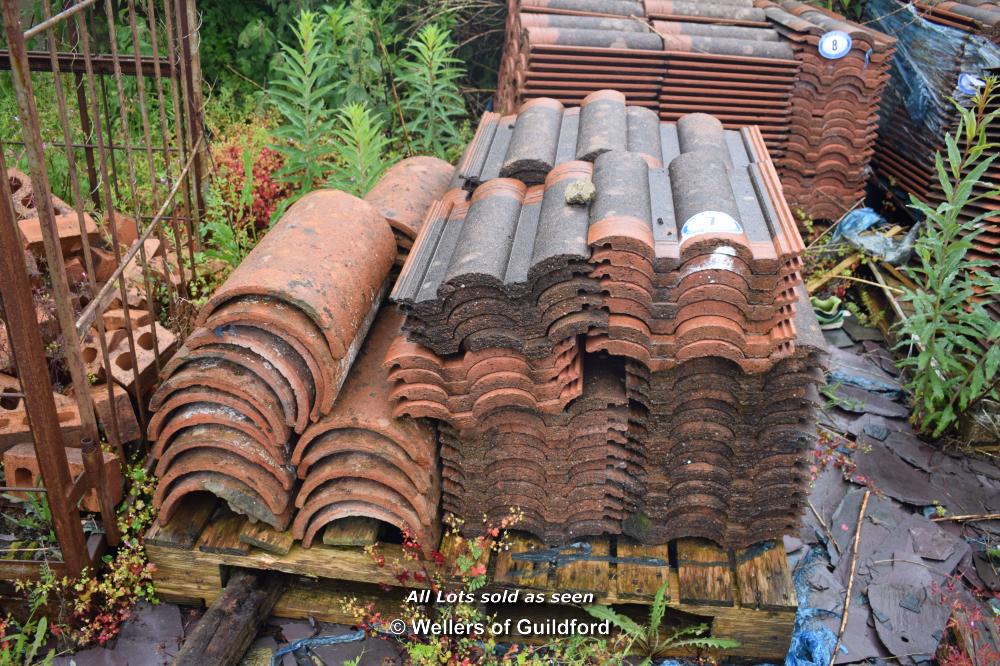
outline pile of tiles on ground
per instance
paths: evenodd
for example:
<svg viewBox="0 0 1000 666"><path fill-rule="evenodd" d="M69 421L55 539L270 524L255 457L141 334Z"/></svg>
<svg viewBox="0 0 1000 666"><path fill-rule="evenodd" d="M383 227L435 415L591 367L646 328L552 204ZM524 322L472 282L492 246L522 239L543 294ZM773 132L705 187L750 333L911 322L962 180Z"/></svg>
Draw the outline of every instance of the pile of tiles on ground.
<svg viewBox="0 0 1000 666"><path fill-rule="evenodd" d="M376 187L375 205L334 189L312 192L295 203L216 292L199 314L195 330L163 371L164 380L152 399L149 432L160 480L155 497L161 523L167 522L186 495L209 492L225 501L232 510L283 531L291 524L294 535L309 547L318 531L337 519L362 516L376 518L409 532L430 548L437 546L440 485L433 429L389 414L389 384L381 364L389 343L398 336L401 318L390 307L379 315L369 342L362 346L388 289L390 269L401 251L389 223L415 231L411 218L423 215L411 207L441 196L455 169L449 166L447 175L438 162L420 158L401 162L390 175L395 188ZM400 172L412 176L400 183ZM360 363L351 367L361 349Z"/></svg>
<svg viewBox="0 0 1000 666"><path fill-rule="evenodd" d="M496 517L513 505L526 505L526 529L553 543L595 533L631 533L650 543L688 535L707 536L723 544L743 544L780 533L795 520L800 482L798 459L806 447L812 396L821 343L795 336L801 242L758 128L726 132L717 118L693 113L663 124L650 109L627 107L622 93L598 90L576 109L550 99L531 100L515 118L486 114L458 170L466 188L453 190L431 209L392 295L405 314L404 337L392 345L386 359L398 413L442 420L443 504L474 525L483 514ZM709 527L695 529L700 499L669 509L684 487L671 493L668 486L678 480L663 452L679 450L685 440L674 441L672 420L688 412L661 408L672 400L666 381L710 358L742 389L727 415L737 420L745 448L733 448L726 471L743 484L733 498L734 508ZM782 478L788 487L767 507L769 519L756 531L738 523L772 480ZM757 441L751 431L759 423L784 423L795 417L800 430L778 443ZM766 400L751 377L764 377L799 396L795 408ZM786 447L770 477L745 461L762 461L777 445ZM800 306L798 317L815 329L811 308ZM711 423L691 410L693 432ZM570 509L579 501L588 508L587 520ZM659 522L656 529L643 528L651 515ZM652 480L658 495L643 491Z"/></svg>
<svg viewBox="0 0 1000 666"><path fill-rule="evenodd" d="M580 105L589 94L604 87L624 92L630 104L655 109L662 120L675 120L688 112L712 113L730 129L758 125L786 185L788 200L815 217L839 217L862 196L874 139L879 96L892 54L892 39L845 20L841 15L789 0L716 0L696 2L609 0L511 0L508 5L507 40L498 78L497 107L508 114L524 100L548 96L568 105ZM838 60L825 60L818 54L818 37L830 30L847 30L855 40L851 52Z"/></svg>
<svg viewBox="0 0 1000 666"><path fill-rule="evenodd" d="M889 69L895 50L895 39L869 28L844 20L815 6L794 0L757 0L757 6L761 7L783 38L794 45L797 58L801 64L791 98L790 134L783 154L776 159L787 199L816 217L836 219L852 208L864 195L878 127L878 110L883 91L889 79ZM832 31L841 31L851 38L851 49L837 60L825 59L819 52L820 38Z"/></svg>
<svg viewBox="0 0 1000 666"><path fill-rule="evenodd" d="M894 0L874 0L866 10L872 25L898 35L899 52L893 62L892 79L885 92L874 163L876 172L885 186L906 203L910 193L934 208L945 200L935 165L935 154L946 155L945 134L956 132L960 116L952 99L969 108L975 88L964 82L1000 74L1000 47L991 40L1000 24L1000 12L984 4L975 8L959 3L915 3L935 6L935 12L928 14L921 8L904 7ZM967 221L983 215L971 254L974 258L991 262L993 274L1000 275L1000 199L995 186L1000 180L1000 164L994 163L973 191L981 197L962 208L961 219ZM956 11L974 10L981 18L973 27L941 19L937 11ZM985 305L1000 320L1000 301L994 299ZM989 131L991 143L1000 141L1000 130L994 122ZM919 71L920 95L913 94L912 82ZM994 99L987 112L1000 109L1000 101ZM992 24L983 23L992 16Z"/></svg>

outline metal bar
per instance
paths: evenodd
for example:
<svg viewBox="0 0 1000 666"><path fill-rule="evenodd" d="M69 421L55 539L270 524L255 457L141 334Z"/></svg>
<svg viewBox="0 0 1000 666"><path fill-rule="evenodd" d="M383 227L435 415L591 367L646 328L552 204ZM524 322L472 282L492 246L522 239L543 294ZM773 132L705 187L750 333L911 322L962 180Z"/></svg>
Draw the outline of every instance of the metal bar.
<svg viewBox="0 0 1000 666"><path fill-rule="evenodd" d="M12 79L17 100L28 162L34 193L56 312L65 349L70 350L64 355L71 377L84 435L97 439L98 430L86 372L79 353L80 341L75 326L72 299L66 275L53 206L42 141L30 74L25 58L26 46L19 20L19 3L14 0L3 0L4 22L13 62Z"/></svg>
<svg viewBox="0 0 1000 666"><path fill-rule="evenodd" d="M156 64L154 68L154 78L157 95L160 126L160 140L163 146L168 145L169 140L167 132L166 103L160 66L158 31L155 10L155 3L151 0L146 0L146 8L148 27L150 31L153 57ZM174 249L178 264L177 268L179 273L179 289L182 294L189 294L183 261L184 257L179 231L177 215L173 215L169 220L174 241ZM170 176L175 163L168 152L164 157L165 172Z"/></svg>
<svg viewBox="0 0 1000 666"><path fill-rule="evenodd" d="M201 132L200 125L200 110L194 84L193 71L193 59L198 47L196 35L192 35L190 24L197 19L193 0L176 0L177 14L177 27L179 35L180 59L180 72L183 83L182 91L186 110L187 123L185 124L189 146L199 145ZM205 207L201 186L203 181L200 156L194 163L193 181L194 209L191 214L198 219ZM201 243L197 233L192 233L192 239L196 247Z"/></svg>
<svg viewBox="0 0 1000 666"><path fill-rule="evenodd" d="M97 495L104 529L109 545L115 546L119 543L121 536L118 528L114 500L109 491L106 469L100 449L93 440L83 440L81 444L81 453L87 476L93 481L93 485Z"/></svg>
<svg viewBox="0 0 1000 666"><path fill-rule="evenodd" d="M3 313L13 350L18 362L18 369L25 397L25 405L43 484L49 490L48 497L54 528L63 557L70 574L75 576L90 563L79 514L75 506L68 502L65 492L70 486L70 474L54 399L42 340L36 317L30 282L27 275L13 208L12 194L7 178L0 178L0 275L5 276L0 282ZM17 19L18 0L2 0L3 17L9 38L22 38ZM0 149L0 171L7 172Z"/></svg>
<svg viewBox="0 0 1000 666"><path fill-rule="evenodd" d="M87 103L82 74L76 73L74 79L77 101L77 106L79 114L82 134L89 138L92 134L92 126L87 108ZM96 209L100 209L100 199L98 187L96 164L93 147L89 145L80 145L84 149L88 175L89 195ZM75 23L70 23L69 27L71 34L75 34Z"/></svg>
<svg viewBox="0 0 1000 666"><path fill-rule="evenodd" d="M179 152L178 149L172 146L150 146L149 150L162 153L174 153ZM84 149L93 150L98 146L94 143L81 143L76 142L68 144L69 147L75 149ZM48 141L46 145L57 147L67 148L66 142ZM113 150L123 151L125 146L115 145L107 145L106 148ZM6 145L25 146L24 141L6 141ZM90 133L85 128L83 133Z"/></svg>
<svg viewBox="0 0 1000 666"><path fill-rule="evenodd" d="M171 80L171 98L174 115L174 128L177 146L180 150L180 160L186 163L187 157L186 149L192 145L185 140L190 138L184 127L182 107L180 100L181 78L179 74L180 65L172 69L170 74ZM175 28L173 19L172 0L164 0L163 7L168 56L172 63L176 59L182 62L179 51L175 43ZM197 280L196 250L197 234L200 230L198 222L194 219L189 219L186 224L189 266L192 281ZM195 219L196 215L192 201L190 184L191 178L185 173L178 177L183 184L184 203L189 216Z"/></svg>
<svg viewBox="0 0 1000 666"><path fill-rule="evenodd" d="M87 284L91 299L97 291L96 272L91 248L85 224L83 205L83 199L76 167L75 155L73 149L66 149L67 163L74 204L77 214L81 237ZM56 36L53 28L48 33L48 41L54 73L53 84L65 144L71 143L70 125L68 112L56 55ZM103 319L98 318L97 325L102 360L106 369L110 368L110 356L107 346L107 338ZM125 454L120 437L120 429L116 418L112 417L111 434L117 448L120 462L125 465ZM113 381L108 377L107 388L109 404L114 404ZM42 7L46 16L51 15L51 6L49 0L44 0ZM81 356L80 362L83 366L82 347L64 352ZM111 410L114 416L117 410ZM78 334L82 339L84 334Z"/></svg>
<svg viewBox="0 0 1000 666"><path fill-rule="evenodd" d="M28 487L6 486L0 486L0 492L28 492L41 493L43 494L48 492L47 488L39 487Z"/></svg>
<svg viewBox="0 0 1000 666"><path fill-rule="evenodd" d="M137 216L141 214L141 207L139 203L136 170L131 144L128 120L128 107L122 83L119 54L115 35L117 22L112 0L104 0L105 14L109 32L111 48L116 74L114 78L119 105L118 111L123 130L122 137L126 148L125 152L131 191L133 215ZM140 260L138 265L142 273L147 305L153 321L157 320L156 302L153 293L148 270L150 259L146 254L144 243L137 244ZM132 371L136 400L142 423L146 425L146 406L143 400L143 388L139 368L133 363ZM133 358L138 358L137 347L131 327L125 328L130 353ZM159 373L160 367L156 327L152 326L150 330L157 371ZM129 313L130 307L126 300L121 303L126 322L131 320ZM158 225L151 224L149 228L157 231Z"/></svg>
<svg viewBox="0 0 1000 666"><path fill-rule="evenodd" d="M122 74L126 76L152 76L156 64L150 56L141 56L139 64L129 63L122 68ZM59 56L59 67L65 72L81 74L85 72L85 64L80 56L74 53L61 52ZM37 72L47 72L52 70L48 62L48 53L44 51L27 51L27 61L31 70ZM113 62L110 56L102 54L95 54L91 63L95 72L104 75L114 75ZM0 70L11 70L9 51L5 49L0 49ZM167 69L173 68L170 62L158 64Z"/></svg>
<svg viewBox="0 0 1000 666"><path fill-rule="evenodd" d="M156 172L155 160L152 151L148 149L152 143L152 135L146 98L146 83L144 79L138 81L138 98L143 134L146 163L150 173L153 206L158 206L159 200L159 179ZM128 9L129 23L134 45L134 56L138 59L138 47L139 41L134 0L128 0L127 5ZM168 296L168 311L171 319L177 320L176 311L178 298L174 284L169 275L166 275L166 289ZM155 326L151 328L154 345L153 350L154 359L158 375L161 369L161 361L157 342ZM165 255L167 247L162 222L155 223L157 236ZM169 273L168 263L164 257L164 272ZM152 305L153 298L149 309L155 319L155 309ZM137 221L141 214L141 209L137 207L136 212ZM153 295L147 294L148 299Z"/></svg>
<svg viewBox="0 0 1000 666"><path fill-rule="evenodd" d="M24 31L23 38L26 41L47 29L54 26L97 2L97 0L80 0L76 4Z"/></svg>
<svg viewBox="0 0 1000 666"><path fill-rule="evenodd" d="M110 301L113 285L121 276L127 265L138 253L143 241L149 238L155 226L151 223L120 261L115 271L93 301L89 303L78 319L76 324L77 330L86 330L92 324L97 313L102 308L101 303ZM183 184L184 177L177 180L153 219L157 221L163 218L167 208ZM183 169L182 176L186 177L191 168L196 154L192 153Z"/></svg>
<svg viewBox="0 0 1000 666"><path fill-rule="evenodd" d="M108 176L108 158L110 153L112 170L114 170L114 151L107 151L104 146L104 135L102 130L93 72L88 70L86 78L95 119L95 135L98 145L99 165L102 177L101 182L114 253L117 264L115 273L102 289L102 293L117 283L126 321L130 321L127 299L127 289L122 274L127 263L122 262L121 249L113 209L114 203ZM85 57L85 62L90 63L90 49L89 32L83 22L81 15L77 15L74 19L77 24L77 31L80 37L80 45ZM139 387L135 386L134 393L142 415L145 416L144 407ZM131 353L136 353L131 327L125 327L130 344L129 348ZM115 172L114 184L117 194L117 173ZM108 128L109 139L113 135L110 124ZM93 304L98 302L96 297L88 307L88 311ZM105 109L107 112L107 98L105 93ZM82 329L86 331L89 327L89 323ZM106 369L110 373L110 364ZM94 316L99 312L95 309ZM123 458L122 465L126 464Z"/></svg>

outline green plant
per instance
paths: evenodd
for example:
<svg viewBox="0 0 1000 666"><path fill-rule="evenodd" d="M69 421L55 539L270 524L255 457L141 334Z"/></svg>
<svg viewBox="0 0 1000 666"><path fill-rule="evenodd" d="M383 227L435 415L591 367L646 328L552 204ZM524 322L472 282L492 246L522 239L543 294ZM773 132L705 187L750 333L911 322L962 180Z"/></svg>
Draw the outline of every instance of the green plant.
<svg viewBox="0 0 1000 666"><path fill-rule="evenodd" d="M206 195L206 212L202 226L204 246L202 258L220 262L226 267L225 274L234 269L257 243L257 225L253 217L254 195L253 154L249 148L244 148L241 157L242 179L215 177Z"/></svg>
<svg viewBox="0 0 1000 666"><path fill-rule="evenodd" d="M648 666L655 660L662 659L667 656L669 651L686 648L720 650L738 647L740 643L736 640L725 638L704 637L703 634L708 631L708 625L700 624L677 629L665 637L661 636L660 629L667 606L665 593L669 583L664 583L657 591L650 609L647 626L641 626L630 618L605 605L595 605L584 607L588 613L599 620L608 621L622 632L628 638L628 648L624 651L629 654L634 650L643 657L642 666Z"/></svg>
<svg viewBox="0 0 1000 666"><path fill-rule="evenodd" d="M454 157L465 139L460 120L466 115L465 104L460 92L458 83L465 73L458 65L460 61L453 55L456 49L448 30L441 25L432 23L423 27L409 43L404 51L405 59L399 63L399 72L396 78L403 90L401 104L414 149L418 152L431 154L444 158Z"/></svg>
<svg viewBox="0 0 1000 666"><path fill-rule="evenodd" d="M911 305L914 312L898 324L900 339L897 349L917 350L898 363L912 374L907 386L914 394L913 423L936 438L955 426L961 415L985 398L997 398L1000 362L1000 322L994 321L979 300L1000 296L1000 279L986 271L993 262L969 258L968 254L980 232L980 223L993 213L977 214L973 206L979 200L1000 196L1000 191L984 177L996 159L997 144L989 143L988 131L1000 112L986 110L996 98L997 79L989 79L967 109L957 103L961 118L956 133L945 136L946 154L937 153L935 164L944 199L935 209L911 195L911 206L926 217L926 225L914 249L920 263L905 270L919 288L905 288L901 299Z"/></svg>
<svg viewBox="0 0 1000 666"><path fill-rule="evenodd" d="M281 44L282 59L276 70L280 76L271 82L270 95L284 122L273 131L278 142L273 146L282 156L285 165L278 171L278 178L294 185L300 195L311 190L323 180L332 151L329 138L334 128L333 108L328 105L327 99L336 86L337 64L330 47L330 33L327 21L314 11L303 11L298 15L294 29L296 44Z"/></svg>
<svg viewBox="0 0 1000 666"><path fill-rule="evenodd" d="M54 530L51 511L45 493L24 493L23 499L6 493L3 498L11 503L21 505L24 509L19 512L5 512L1 514L19 538L9 544L7 551L10 555L18 559L29 553L35 559L44 559L58 553L58 544Z"/></svg>
<svg viewBox="0 0 1000 666"><path fill-rule="evenodd" d="M336 157L329 185L356 195L362 197L375 185L387 166L384 155L389 142L384 133L384 125L379 117L371 114L368 108L361 104L349 103L338 112L336 124L332 134L334 139L333 152Z"/></svg>
<svg viewBox="0 0 1000 666"><path fill-rule="evenodd" d="M42 651L49 638L49 627L47 618L43 616L36 619L36 614L43 609L48 599L45 589L36 589L29 592L29 615L25 621L18 623L9 615L0 619L0 666L22 666L51 665L55 657L55 650L51 649L43 655Z"/></svg>

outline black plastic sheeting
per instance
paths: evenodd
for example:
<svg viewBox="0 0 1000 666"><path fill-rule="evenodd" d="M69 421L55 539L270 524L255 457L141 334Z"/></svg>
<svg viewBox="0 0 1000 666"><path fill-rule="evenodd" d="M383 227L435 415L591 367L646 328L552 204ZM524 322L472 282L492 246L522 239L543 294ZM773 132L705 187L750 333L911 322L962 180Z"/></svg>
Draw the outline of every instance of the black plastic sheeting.
<svg viewBox="0 0 1000 666"><path fill-rule="evenodd" d="M920 17L912 5L903 5L895 0L869 0L865 6L864 21L867 25L897 38L898 42L892 65L890 81L883 96L881 122L883 128L890 124L899 126L898 110L904 109L915 126L920 127L922 136L913 136L914 142L898 146L901 152L915 151L913 159L923 159L919 147L942 136L952 128L946 125L953 116L952 99L966 106L972 95L960 88L959 81L963 74L981 79L1000 66L1000 47L980 36L930 22Z"/></svg>

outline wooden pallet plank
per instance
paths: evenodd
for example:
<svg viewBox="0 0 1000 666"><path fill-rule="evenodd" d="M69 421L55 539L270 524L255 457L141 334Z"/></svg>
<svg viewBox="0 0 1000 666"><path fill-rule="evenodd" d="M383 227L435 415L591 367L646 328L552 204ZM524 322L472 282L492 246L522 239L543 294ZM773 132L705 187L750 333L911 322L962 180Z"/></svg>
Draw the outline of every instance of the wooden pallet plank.
<svg viewBox="0 0 1000 666"><path fill-rule="evenodd" d="M556 589L560 591L569 591L592 592L602 597L607 596L611 587L610 542L605 536L586 540L590 548L589 556L584 550L571 547L561 549L556 568ZM580 559L575 559L579 555Z"/></svg>
<svg viewBox="0 0 1000 666"><path fill-rule="evenodd" d="M275 554L284 555L288 554L294 542L291 530L287 530L280 532L265 523L259 522L255 524L246 521L238 538L243 543Z"/></svg>
<svg viewBox="0 0 1000 666"><path fill-rule="evenodd" d="M727 658L739 658L756 662L764 661L778 663L783 663L789 648L794 625L795 613L790 611L772 611L737 608L714 607L702 606L703 611L713 616L711 636L735 639L741 643L738 648L724 652Z"/></svg>
<svg viewBox="0 0 1000 666"><path fill-rule="evenodd" d="M199 551L183 550L146 543L147 559L157 567L153 573L153 580L157 590L158 597L164 601L199 600L209 604L221 593L222 583L220 567L216 563L200 561L197 557Z"/></svg>
<svg viewBox="0 0 1000 666"><path fill-rule="evenodd" d="M378 539L381 527L381 523L377 520L364 517L349 517L332 522L324 530L322 542L327 546L342 547L364 547L372 544Z"/></svg>
<svg viewBox="0 0 1000 666"><path fill-rule="evenodd" d="M515 555L542 550L543 546L538 540L533 537L511 534L509 548L498 552L495 559L494 581L498 583L528 588L548 588L550 561L536 561L516 558Z"/></svg>
<svg viewBox="0 0 1000 666"><path fill-rule="evenodd" d="M796 605L796 598L786 554L781 542L770 541L736 552L736 565L737 583L742 605L761 609L794 609Z"/></svg>
<svg viewBox="0 0 1000 666"><path fill-rule="evenodd" d="M169 521L165 525L155 522L146 535L144 541L148 545L185 549L192 548L215 511L218 501L213 497L198 492L184 497Z"/></svg>
<svg viewBox="0 0 1000 666"><path fill-rule="evenodd" d="M614 578L615 592L619 599L652 599L662 585L667 584L665 597L668 601L672 599L672 591L669 585L669 545L651 546L643 545L620 537L617 544L616 569Z"/></svg>
<svg viewBox="0 0 1000 666"><path fill-rule="evenodd" d="M250 551L250 546L240 540L240 535L247 520L245 516L236 514L224 506L205 528L196 543L197 549L203 552L237 555L245 555Z"/></svg>
<svg viewBox="0 0 1000 666"><path fill-rule="evenodd" d="M677 550L679 585L678 594L681 602L692 604L731 606L735 603L734 584L734 576L728 553L706 539L677 539Z"/></svg>

